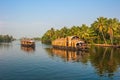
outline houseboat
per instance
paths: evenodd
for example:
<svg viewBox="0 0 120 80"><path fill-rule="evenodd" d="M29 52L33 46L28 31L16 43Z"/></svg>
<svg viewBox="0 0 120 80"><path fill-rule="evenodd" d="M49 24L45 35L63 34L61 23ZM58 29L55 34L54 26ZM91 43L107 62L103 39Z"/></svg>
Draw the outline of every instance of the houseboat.
<svg viewBox="0 0 120 80"><path fill-rule="evenodd" d="M69 37L57 39L53 41L52 40L52 44L53 48L65 49L72 50L87 50L88 48L88 47L84 40L79 40L81 39L77 36L67 36Z"/></svg>
<svg viewBox="0 0 120 80"><path fill-rule="evenodd" d="M27 38L23 38L22 40L21 38L21 46L28 47L35 47L35 41L31 39Z"/></svg>

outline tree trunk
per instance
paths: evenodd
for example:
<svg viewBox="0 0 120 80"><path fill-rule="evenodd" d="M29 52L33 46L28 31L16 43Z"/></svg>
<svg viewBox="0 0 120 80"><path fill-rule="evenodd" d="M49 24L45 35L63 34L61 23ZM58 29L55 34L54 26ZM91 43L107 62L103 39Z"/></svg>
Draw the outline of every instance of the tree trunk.
<svg viewBox="0 0 120 80"><path fill-rule="evenodd" d="M103 32L102 30L102 34L105 44L107 44L107 42L103 33Z"/></svg>
<svg viewBox="0 0 120 80"><path fill-rule="evenodd" d="M113 36L110 36L111 42L112 46L113 44Z"/></svg>

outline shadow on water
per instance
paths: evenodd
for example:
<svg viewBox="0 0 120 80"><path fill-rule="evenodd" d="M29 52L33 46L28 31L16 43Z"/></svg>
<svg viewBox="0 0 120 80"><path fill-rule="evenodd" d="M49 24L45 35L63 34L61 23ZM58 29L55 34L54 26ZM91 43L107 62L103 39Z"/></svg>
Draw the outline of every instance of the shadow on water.
<svg viewBox="0 0 120 80"><path fill-rule="evenodd" d="M118 48L102 47L96 47L94 46L90 48L88 52L82 51L73 51L63 50L51 48L45 48L45 49L48 53L48 54L51 58L55 57L59 57L60 58L64 61L66 62L67 61L77 62L81 62L85 64L86 63L89 61L93 67L94 67L96 71L99 76L108 76L110 79L118 69L120 65L120 49Z"/></svg>

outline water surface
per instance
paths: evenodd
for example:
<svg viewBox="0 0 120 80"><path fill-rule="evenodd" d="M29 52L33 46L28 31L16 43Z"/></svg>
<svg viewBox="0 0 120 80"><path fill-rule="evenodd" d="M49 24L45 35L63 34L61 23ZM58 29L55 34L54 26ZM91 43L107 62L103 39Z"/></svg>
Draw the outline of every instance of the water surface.
<svg viewBox="0 0 120 80"><path fill-rule="evenodd" d="M92 47L87 51L68 51L64 50L54 49L49 45L41 44L40 42L36 42L36 46L34 49L32 48L21 47L19 41L15 41L13 42L8 44L6 43L0 44L0 80L91 80L89 79L96 80L119 80L120 78L120 49L114 48L110 48L104 47L106 48L98 47Z"/></svg>

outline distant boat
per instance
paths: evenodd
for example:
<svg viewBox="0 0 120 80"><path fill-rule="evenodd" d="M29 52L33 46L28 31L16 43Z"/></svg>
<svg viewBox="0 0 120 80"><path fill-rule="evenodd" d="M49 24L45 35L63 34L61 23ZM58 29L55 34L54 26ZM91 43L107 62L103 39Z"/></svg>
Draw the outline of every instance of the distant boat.
<svg viewBox="0 0 120 80"><path fill-rule="evenodd" d="M69 36L65 38L60 38L53 41L52 42L52 46L55 48L62 49L75 50L84 50L88 49L88 47L84 40L79 40L81 39L77 36Z"/></svg>
<svg viewBox="0 0 120 80"><path fill-rule="evenodd" d="M21 46L28 47L35 47L35 41L32 39L28 38L25 38L21 39Z"/></svg>

